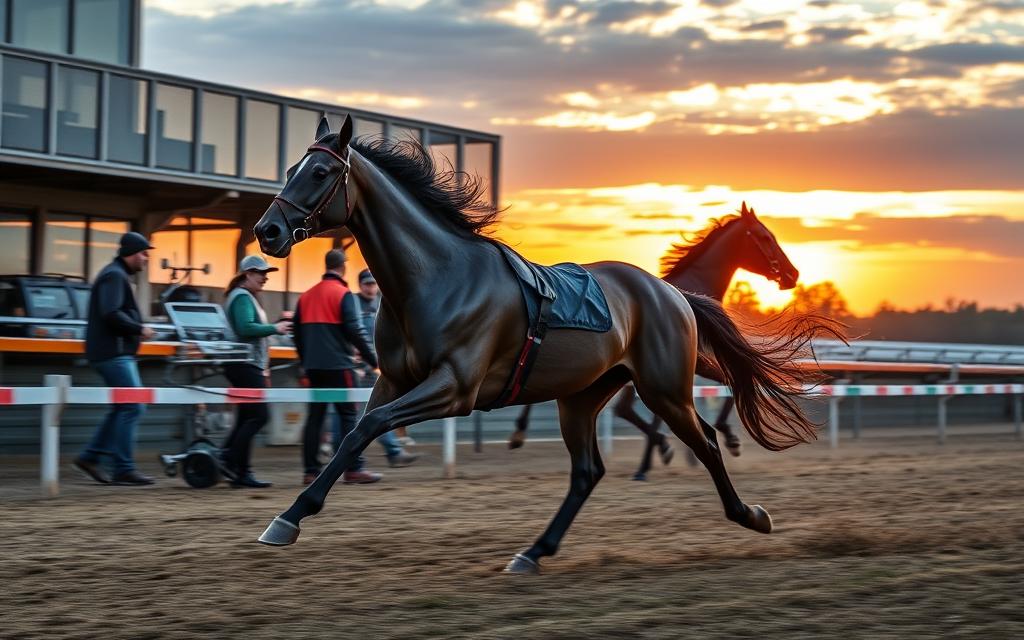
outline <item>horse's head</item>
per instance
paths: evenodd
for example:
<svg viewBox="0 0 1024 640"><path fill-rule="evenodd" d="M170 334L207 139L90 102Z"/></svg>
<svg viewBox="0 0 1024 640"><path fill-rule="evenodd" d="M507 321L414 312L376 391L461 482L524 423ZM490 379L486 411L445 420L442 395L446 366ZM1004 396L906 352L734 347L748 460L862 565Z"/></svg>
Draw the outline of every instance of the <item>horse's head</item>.
<svg viewBox="0 0 1024 640"><path fill-rule="evenodd" d="M254 227L254 233L264 253L277 257L287 257L293 245L321 232L343 226L349 222L354 206L348 187L349 174L351 166L349 144L354 130L350 115L338 133L332 136L326 117L320 121L314 140L301 160L287 171L285 187L274 199L265 213Z"/></svg>
<svg viewBox="0 0 1024 640"><path fill-rule="evenodd" d="M778 283L780 290L793 289L799 278L799 272L790 261L778 243L773 233L757 218L753 208L748 209L744 201L741 210L741 220L746 236L747 241L741 254L740 268L763 276Z"/></svg>

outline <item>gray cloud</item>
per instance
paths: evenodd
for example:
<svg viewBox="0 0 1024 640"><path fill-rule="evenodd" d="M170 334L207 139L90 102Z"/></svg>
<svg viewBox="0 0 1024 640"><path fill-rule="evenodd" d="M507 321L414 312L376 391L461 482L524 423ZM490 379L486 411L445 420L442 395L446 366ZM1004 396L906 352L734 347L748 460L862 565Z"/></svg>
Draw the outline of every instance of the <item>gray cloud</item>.
<svg viewBox="0 0 1024 640"><path fill-rule="evenodd" d="M828 27L823 26L811 28L806 33L817 41L834 42L843 41L859 35L863 35L867 33L864 29L858 28L836 27Z"/></svg>
<svg viewBox="0 0 1024 640"><path fill-rule="evenodd" d="M909 53L910 57L953 65L963 66L986 65L1009 62L1024 62L1024 46L1010 45L998 43L950 43L948 44L934 45L917 49Z"/></svg>
<svg viewBox="0 0 1024 640"><path fill-rule="evenodd" d="M788 242L832 241L853 241L864 247L880 247L894 245L907 245L952 248L983 252L1003 257L1019 258L1024 240L1024 221L1011 220L999 215L978 215L929 218L925 221L920 218L881 217L871 213L859 213L851 220L815 220L822 226L805 227L799 219L762 217L766 225L781 239Z"/></svg>
<svg viewBox="0 0 1024 640"><path fill-rule="evenodd" d="M641 18L656 18L667 14L677 8L676 4L665 2L653 2L649 3L626 1L615 1L600 5L595 11L588 12L591 16L588 21L592 25L607 26L620 23L624 23Z"/></svg>
<svg viewBox="0 0 1024 640"><path fill-rule="evenodd" d="M744 26L740 31L747 32L756 32L782 30L786 29L786 24L785 20L780 20L770 20L753 23Z"/></svg>

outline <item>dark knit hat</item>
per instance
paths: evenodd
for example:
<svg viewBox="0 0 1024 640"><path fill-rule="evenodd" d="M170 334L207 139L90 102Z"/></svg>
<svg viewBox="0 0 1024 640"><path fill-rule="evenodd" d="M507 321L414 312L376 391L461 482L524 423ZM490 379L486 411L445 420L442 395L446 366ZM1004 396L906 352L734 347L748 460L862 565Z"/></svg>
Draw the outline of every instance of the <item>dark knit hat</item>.
<svg viewBox="0 0 1024 640"><path fill-rule="evenodd" d="M155 249L150 244L146 237L139 233L135 232L127 232L121 236L118 257L127 257L149 249Z"/></svg>

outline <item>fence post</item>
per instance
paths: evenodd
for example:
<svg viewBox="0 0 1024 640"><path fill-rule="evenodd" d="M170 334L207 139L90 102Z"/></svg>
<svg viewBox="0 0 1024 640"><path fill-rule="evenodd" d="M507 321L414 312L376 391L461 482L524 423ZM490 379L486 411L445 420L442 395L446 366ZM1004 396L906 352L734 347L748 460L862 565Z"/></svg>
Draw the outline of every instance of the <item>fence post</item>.
<svg viewBox="0 0 1024 640"><path fill-rule="evenodd" d="M613 413L611 409L605 408L599 415L599 425L601 433L601 444L602 452L606 460L610 460L613 450Z"/></svg>
<svg viewBox="0 0 1024 640"><path fill-rule="evenodd" d="M478 411L473 412L474 436L474 452L478 453L482 453L482 412Z"/></svg>
<svg viewBox="0 0 1024 640"><path fill-rule="evenodd" d="M952 396L944 395L938 399L938 444L945 444L947 428L947 404ZM957 384L959 377L959 365L955 363L951 366L950 376L944 384Z"/></svg>
<svg viewBox="0 0 1024 640"><path fill-rule="evenodd" d="M455 474L456 429L456 420L453 416L443 419L443 449L444 477L447 479L455 479Z"/></svg>
<svg viewBox="0 0 1024 640"><path fill-rule="evenodd" d="M834 449L839 447L839 405L841 398L833 396L829 398L829 434L830 448Z"/></svg>
<svg viewBox="0 0 1024 640"><path fill-rule="evenodd" d="M1014 417L1015 435L1017 439L1022 439L1024 436L1022 433L1022 394L1015 394L1013 400L1013 413Z"/></svg>
<svg viewBox="0 0 1024 640"><path fill-rule="evenodd" d="M44 496L49 497L56 497L59 492L60 421L66 399L66 389L71 386L71 377L66 375L44 375L44 387L51 387L56 389L57 397L54 403L42 406L41 435L41 489Z"/></svg>

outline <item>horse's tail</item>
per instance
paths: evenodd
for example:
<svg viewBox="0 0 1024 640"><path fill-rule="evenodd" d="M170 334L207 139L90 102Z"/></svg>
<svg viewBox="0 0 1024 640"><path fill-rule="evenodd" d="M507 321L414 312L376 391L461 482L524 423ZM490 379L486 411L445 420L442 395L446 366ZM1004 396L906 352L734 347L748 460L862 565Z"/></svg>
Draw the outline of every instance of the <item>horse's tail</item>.
<svg viewBox="0 0 1024 640"><path fill-rule="evenodd" d="M751 437L767 450L777 451L815 439L818 425L807 419L794 400L804 394L804 384L822 382L825 376L818 370L801 367L794 361L799 357L813 354L809 347L813 338L823 336L844 339L842 323L814 314L784 314L754 329L769 336L764 341L750 340L743 335L718 301L702 295L683 292L695 314L698 333L698 373L721 381L731 387L740 419Z"/></svg>

